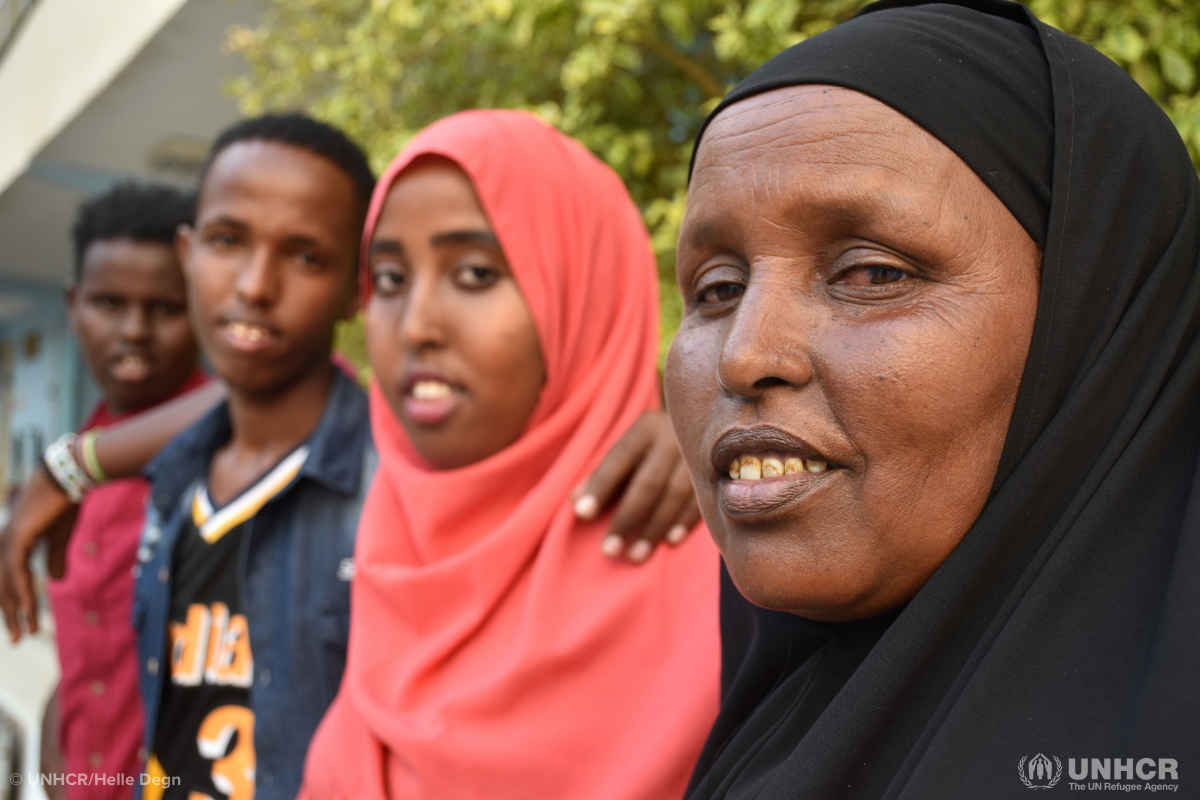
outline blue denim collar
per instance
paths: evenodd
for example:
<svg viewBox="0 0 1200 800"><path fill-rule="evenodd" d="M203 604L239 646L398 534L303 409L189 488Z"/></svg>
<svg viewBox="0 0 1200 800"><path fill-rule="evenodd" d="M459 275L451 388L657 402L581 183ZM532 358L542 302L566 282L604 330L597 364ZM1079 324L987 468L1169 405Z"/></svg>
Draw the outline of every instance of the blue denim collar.
<svg viewBox="0 0 1200 800"><path fill-rule="evenodd" d="M356 383L339 369L334 369L334 378L323 415L309 442L310 453L298 478L309 478L341 493L352 494L358 490L362 472L362 453L370 434L367 396ZM181 496L194 481L206 475L213 456L233 435L227 403L222 402L204 417L173 440L143 471L152 486L152 501L161 513L167 514L178 502Z"/></svg>

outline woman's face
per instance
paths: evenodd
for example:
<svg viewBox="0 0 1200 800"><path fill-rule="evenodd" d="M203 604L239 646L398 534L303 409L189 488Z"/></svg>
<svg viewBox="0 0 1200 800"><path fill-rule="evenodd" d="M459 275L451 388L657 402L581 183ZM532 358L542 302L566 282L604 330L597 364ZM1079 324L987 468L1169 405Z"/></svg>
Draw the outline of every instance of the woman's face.
<svg viewBox="0 0 1200 800"><path fill-rule="evenodd" d="M798 86L758 95L727 108L707 129L698 153L678 248L677 277L687 306L665 368L668 407L697 489L706 521L739 588L755 603L821 620L844 621L871 617L907 603L956 546L983 509L1001 454L1032 335L1038 297L1040 255L1036 244L983 182L948 148L901 114L858 92L828 86Z"/></svg>
<svg viewBox="0 0 1200 800"><path fill-rule="evenodd" d="M437 468L456 468L484 459L517 440L534 410L545 378L534 321L467 176L451 161L433 157L420 159L401 174L388 193L370 245L369 260L373 292L366 311L366 336L370 361L383 394L423 457Z"/></svg>

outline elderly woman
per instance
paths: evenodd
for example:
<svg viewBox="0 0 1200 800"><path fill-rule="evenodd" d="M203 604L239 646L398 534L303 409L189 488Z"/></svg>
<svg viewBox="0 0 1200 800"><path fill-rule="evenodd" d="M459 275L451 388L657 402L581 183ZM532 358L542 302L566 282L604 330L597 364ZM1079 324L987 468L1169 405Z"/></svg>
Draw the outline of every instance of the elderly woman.
<svg viewBox="0 0 1200 800"><path fill-rule="evenodd" d="M1197 177L1178 135L1153 101L1108 59L1003 0L977 0L953 5L886 2L775 57L732 91L706 123L695 156L676 267L687 310L665 372L669 410L729 577L723 599L724 706L691 781L689 797L1003 798L1070 780L1164 785L1200 797L1200 474L1200 227Z"/></svg>

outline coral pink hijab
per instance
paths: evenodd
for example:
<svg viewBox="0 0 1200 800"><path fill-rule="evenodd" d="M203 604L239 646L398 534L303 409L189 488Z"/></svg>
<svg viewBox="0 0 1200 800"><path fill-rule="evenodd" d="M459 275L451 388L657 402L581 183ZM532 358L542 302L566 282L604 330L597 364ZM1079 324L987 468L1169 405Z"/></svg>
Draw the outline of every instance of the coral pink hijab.
<svg viewBox="0 0 1200 800"><path fill-rule="evenodd" d="M435 471L425 467L377 389L372 389L372 423L381 463L359 526L348 664L339 693L310 746L303 795L313 798L482 798L599 799L680 797L719 704L718 555L705 530L640 566L601 557L598 547L608 520L576 523L567 496L641 413L658 405L656 358L658 329L656 273L647 234L620 179L582 146L523 111L470 111L444 119L421 132L382 175L368 215L365 241L369 241L388 189L405 167L421 154L439 154L455 161L469 176L536 322L548 378L523 437L502 452L462 469Z"/></svg>

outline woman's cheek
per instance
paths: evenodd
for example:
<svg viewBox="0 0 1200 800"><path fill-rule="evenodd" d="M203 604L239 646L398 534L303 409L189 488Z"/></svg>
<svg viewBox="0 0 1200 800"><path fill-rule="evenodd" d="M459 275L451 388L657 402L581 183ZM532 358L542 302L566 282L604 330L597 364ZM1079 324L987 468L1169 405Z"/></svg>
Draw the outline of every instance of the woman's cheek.
<svg viewBox="0 0 1200 800"><path fill-rule="evenodd" d="M387 303L374 294L368 303L364 313L364 331L368 360L376 381L394 414L400 418L403 401L403 376L405 359L400 334L400 321Z"/></svg>
<svg viewBox="0 0 1200 800"><path fill-rule="evenodd" d="M664 367L664 385L665 403L684 457L697 484L704 479L706 455L703 451L703 435L709 415L715 412L719 394L716 382L719 342L715 339L716 326L699 326L685 319L671 345ZM706 493L702 493L701 502L710 500Z"/></svg>

